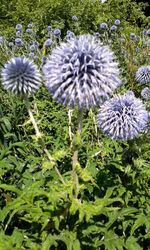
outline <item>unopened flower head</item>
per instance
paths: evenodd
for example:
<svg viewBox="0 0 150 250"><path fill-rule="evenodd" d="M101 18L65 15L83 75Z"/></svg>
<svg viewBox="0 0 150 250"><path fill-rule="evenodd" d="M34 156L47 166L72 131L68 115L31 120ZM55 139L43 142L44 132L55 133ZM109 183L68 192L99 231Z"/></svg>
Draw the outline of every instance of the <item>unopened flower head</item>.
<svg viewBox="0 0 150 250"><path fill-rule="evenodd" d="M50 47L53 43L54 42L50 39L47 39L44 43L45 48L46 47Z"/></svg>
<svg viewBox="0 0 150 250"><path fill-rule="evenodd" d="M141 92L141 97L145 100L147 101L150 100L150 89L147 87L145 87Z"/></svg>
<svg viewBox="0 0 150 250"><path fill-rule="evenodd" d="M16 30L21 31L22 29L22 25L21 24L17 24L16 26Z"/></svg>
<svg viewBox="0 0 150 250"><path fill-rule="evenodd" d="M148 121L148 114L142 101L134 96L133 92L130 91L130 92L123 95L119 95L105 102L102 106L100 111L98 115L98 123L100 127L105 134L109 136L113 139L122 140L128 140L133 139L133 138L138 136L138 134L144 130L147 125Z"/></svg>
<svg viewBox="0 0 150 250"><path fill-rule="evenodd" d="M78 21L78 17L76 16L72 16L72 21L77 22Z"/></svg>
<svg viewBox="0 0 150 250"><path fill-rule="evenodd" d="M59 37L61 34L61 30L59 29L55 29L53 32L53 34L57 37Z"/></svg>
<svg viewBox="0 0 150 250"><path fill-rule="evenodd" d="M2 76L2 84L6 90L7 90L17 95L23 95L21 96L32 94L36 92L39 88L41 84L42 78L40 73L37 67L32 61L27 58L23 57L16 57L14 58L13 58L5 64L1 74Z"/></svg>
<svg viewBox="0 0 150 250"><path fill-rule="evenodd" d="M62 43L52 51L52 53L47 62L43 68L43 71L45 75L46 85L48 89L55 99L59 102L70 107L74 107L76 105L80 108L88 108L99 105L109 98L113 91L115 89L120 85L118 64L114 60L115 58L113 53L108 46L103 46L100 42L98 43L94 37L90 35L82 35L78 37L70 40L69 39L66 43Z"/></svg>
<svg viewBox="0 0 150 250"><path fill-rule="evenodd" d="M112 25L110 29L110 32L116 31L117 30L117 26L116 25Z"/></svg>
<svg viewBox="0 0 150 250"><path fill-rule="evenodd" d="M146 66L141 66L137 71L135 75L136 79L136 81L140 83L141 84L145 84L150 83L150 65L144 65Z"/></svg>
<svg viewBox="0 0 150 250"><path fill-rule="evenodd" d="M101 23L100 25L100 29L104 29L104 30L108 28L108 27L107 23Z"/></svg>
<svg viewBox="0 0 150 250"><path fill-rule="evenodd" d="M116 19L114 23L116 26L119 26L121 22L120 21L119 19Z"/></svg>

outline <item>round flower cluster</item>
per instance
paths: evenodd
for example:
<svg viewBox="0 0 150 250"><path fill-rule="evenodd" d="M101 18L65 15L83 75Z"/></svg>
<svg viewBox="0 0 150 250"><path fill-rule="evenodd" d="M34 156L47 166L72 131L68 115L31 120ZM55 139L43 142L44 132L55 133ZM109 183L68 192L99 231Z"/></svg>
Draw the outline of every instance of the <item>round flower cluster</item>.
<svg viewBox="0 0 150 250"><path fill-rule="evenodd" d="M35 93L39 88L41 84L42 78L40 73L37 67L33 62L26 58L22 57L15 57L17 58L13 58L5 64L1 74L2 76L2 84L6 90L7 90L17 95L26 95Z"/></svg>
<svg viewBox="0 0 150 250"><path fill-rule="evenodd" d="M145 84L150 83L150 66L148 65L146 66L141 66L137 71L135 75L136 79L136 81L140 83L141 84Z"/></svg>
<svg viewBox="0 0 150 250"><path fill-rule="evenodd" d="M61 43L60 46L56 47L52 52L49 58L43 68L47 88L56 100L61 103L70 107L74 107L76 105L80 108L88 108L102 104L105 100L109 98L113 91L115 89L120 85L118 64L114 60L115 58L113 52L106 46L104 46L96 40L94 36L88 35L82 35L78 37L70 40L65 43Z"/></svg>
<svg viewBox="0 0 150 250"><path fill-rule="evenodd" d="M102 105L101 109L98 115L98 123L100 127L105 134L109 136L113 139L124 140L128 140L132 139L137 136L138 136L138 134L144 130L147 125L148 121L148 113L146 110L144 105L141 100L135 97L133 92L131 91L130 91L123 95L119 95L106 102Z"/></svg>

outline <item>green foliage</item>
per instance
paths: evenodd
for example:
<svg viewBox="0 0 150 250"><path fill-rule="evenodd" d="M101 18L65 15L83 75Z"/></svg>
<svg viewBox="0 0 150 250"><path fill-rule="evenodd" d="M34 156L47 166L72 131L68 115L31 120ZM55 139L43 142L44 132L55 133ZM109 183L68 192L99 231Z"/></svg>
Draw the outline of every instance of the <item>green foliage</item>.
<svg viewBox="0 0 150 250"><path fill-rule="evenodd" d="M15 97L7 93L0 87L0 250L23 250L27 249L34 250L98 250L150 250L150 173L149 164L150 160L149 135L143 133L138 139L126 142L114 141L98 132L96 117L97 109L83 112L83 123L81 135L77 131L78 110L73 110L71 129L74 140L70 141L68 114L68 109L58 104L53 100L44 86L39 90L35 97L29 98L32 111L43 138L37 139L33 126L28 116L24 100ZM136 84L134 75L138 67L148 63L147 58L149 40L141 34L141 30L138 26L146 27L149 18L143 14L144 5L138 5L132 1L118 0L120 1L111 0L104 4L99 1L86 0L82 1L42 0L38 1L18 0L5 1L1 0L0 8L1 20L0 28L1 34L5 34L8 39L13 40L15 31L14 27L18 23L22 23L25 27L28 23L33 22L38 40L40 44L40 59L44 52L42 45L46 35L46 26L51 25L62 30L62 39L65 35L67 30L73 30L76 34L87 33L93 33L99 30L100 22L106 22L111 26L116 18L121 20L121 25L117 32L113 34L102 32L102 40L105 45L109 42L119 62L122 73L122 81L127 83L117 91L122 93L129 89L134 91L139 98L142 87ZM11 55L1 45L0 50L1 64L2 66ZM76 149L78 153L78 160L75 165L75 171L77 175L77 180L75 180L72 169L72 155ZM131 41L129 37L130 32L136 32L138 39ZM75 14L79 20L76 24L70 19ZM23 54L27 52L23 49L17 53ZM78 195L75 197L75 188L78 188ZM125 38L124 42L120 42L120 37ZM50 153L51 161L47 157ZM149 110L149 102L146 106ZM138 47L140 52L136 53Z"/></svg>

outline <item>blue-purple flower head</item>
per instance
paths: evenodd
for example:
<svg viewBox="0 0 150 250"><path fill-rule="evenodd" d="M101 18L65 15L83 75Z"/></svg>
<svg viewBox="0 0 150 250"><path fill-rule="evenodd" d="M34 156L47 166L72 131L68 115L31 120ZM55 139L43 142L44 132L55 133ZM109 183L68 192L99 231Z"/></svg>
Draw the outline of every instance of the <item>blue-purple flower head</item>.
<svg viewBox="0 0 150 250"><path fill-rule="evenodd" d="M15 41L15 45L18 46L22 46L23 44L23 42L21 38L16 38Z"/></svg>
<svg viewBox="0 0 150 250"><path fill-rule="evenodd" d="M131 40L135 40L136 38L136 37L135 33L130 33L130 38Z"/></svg>
<svg viewBox="0 0 150 250"><path fill-rule="evenodd" d="M26 30L26 34L27 33L31 34L33 31L31 28L27 28Z"/></svg>
<svg viewBox="0 0 150 250"><path fill-rule="evenodd" d="M22 29L22 25L21 24L17 24L16 26L16 30L19 31L23 30Z"/></svg>
<svg viewBox="0 0 150 250"><path fill-rule="evenodd" d="M144 105L141 100L135 97L133 92L130 91L123 95L119 95L105 102L102 106L100 111L98 115L98 122L99 126L104 133L113 139L122 140L129 140L134 138L137 137L140 132L144 131L147 125L148 121L148 113L146 110Z"/></svg>
<svg viewBox="0 0 150 250"><path fill-rule="evenodd" d="M137 82L141 84L145 84L150 83L150 65L144 65L146 66L141 66L137 71L135 75L136 79Z"/></svg>
<svg viewBox="0 0 150 250"><path fill-rule="evenodd" d="M33 94L38 90L41 84L42 78L40 72L37 67L32 61L27 58L23 57L16 57L14 58L13 58L5 64L1 74L2 78L2 84L6 90L10 91L16 95L20 95L22 96L26 95Z"/></svg>
<svg viewBox="0 0 150 250"><path fill-rule="evenodd" d="M116 26L119 26L121 22L120 21L119 19L116 19L114 23Z"/></svg>
<svg viewBox="0 0 150 250"><path fill-rule="evenodd" d="M53 34L55 35L53 36L59 37L61 34L61 30L59 29L54 29Z"/></svg>
<svg viewBox="0 0 150 250"><path fill-rule="evenodd" d="M146 35L150 36L150 30L149 28L146 32Z"/></svg>
<svg viewBox="0 0 150 250"><path fill-rule="evenodd" d="M116 25L112 25L110 29L110 32L113 32L117 30L117 26Z"/></svg>
<svg viewBox="0 0 150 250"><path fill-rule="evenodd" d="M77 22L78 21L78 17L74 15L73 17L72 15L72 21Z"/></svg>
<svg viewBox="0 0 150 250"><path fill-rule="evenodd" d="M45 48L46 47L50 47L53 43L54 42L50 39L47 39L44 43Z"/></svg>
<svg viewBox="0 0 150 250"><path fill-rule="evenodd" d="M100 25L100 29L102 29L106 30L108 27L107 23L101 23Z"/></svg>
<svg viewBox="0 0 150 250"><path fill-rule="evenodd" d="M147 101L150 100L150 89L147 87L145 87L141 92L141 97L145 100Z"/></svg>
<svg viewBox="0 0 150 250"><path fill-rule="evenodd" d="M115 62L115 58L113 53L108 46L103 46L100 42L98 43L94 37L90 35L82 35L78 37L70 40L65 43L64 42L54 49L53 49L51 54L49 58L43 68L47 88L56 100L64 105L68 105L70 107L78 106L78 108L85 108L89 109L90 107L99 105L102 103L112 95L113 90L117 88L120 84L118 64Z"/></svg>

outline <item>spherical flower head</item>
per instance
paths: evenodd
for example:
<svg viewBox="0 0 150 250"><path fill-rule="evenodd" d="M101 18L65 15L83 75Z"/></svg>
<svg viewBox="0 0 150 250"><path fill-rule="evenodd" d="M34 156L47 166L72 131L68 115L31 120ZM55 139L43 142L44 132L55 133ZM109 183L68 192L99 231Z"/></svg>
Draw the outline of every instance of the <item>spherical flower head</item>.
<svg viewBox="0 0 150 250"><path fill-rule="evenodd" d="M150 30L149 28L146 32L146 35L150 36Z"/></svg>
<svg viewBox="0 0 150 250"><path fill-rule="evenodd" d="M27 33L31 34L33 31L31 28L27 28L26 30L26 34Z"/></svg>
<svg viewBox="0 0 150 250"><path fill-rule="evenodd" d="M141 66L137 71L135 75L136 79L137 82L141 84L145 84L150 83L150 65L146 65L148 66Z"/></svg>
<svg viewBox="0 0 150 250"><path fill-rule="evenodd" d="M55 29L53 32L53 34L57 37L59 37L61 34L61 30L59 29Z"/></svg>
<svg viewBox="0 0 150 250"><path fill-rule="evenodd" d="M136 37L135 33L130 33L130 38L131 40L135 40L136 38Z"/></svg>
<svg viewBox="0 0 150 250"><path fill-rule="evenodd" d="M22 29L22 25L21 24L17 24L16 26L16 30L21 31Z"/></svg>
<svg viewBox="0 0 150 250"><path fill-rule="evenodd" d="M48 31L52 31L52 26L48 25L50 26L47 27Z"/></svg>
<svg viewBox="0 0 150 250"><path fill-rule="evenodd" d="M143 131L147 125L148 121L148 114L142 101L134 96L133 92L130 91L130 92L123 95L119 95L105 102L102 106L100 111L98 115L98 122L99 126L105 134L112 138L113 139L122 140L124 141L132 139L138 136L139 133Z"/></svg>
<svg viewBox="0 0 150 250"><path fill-rule="evenodd" d="M116 26L119 26L121 22L120 21L119 19L116 19L114 23Z"/></svg>
<svg viewBox="0 0 150 250"><path fill-rule="evenodd" d="M117 26L116 25L112 25L110 29L110 32L116 31L117 30Z"/></svg>
<svg viewBox="0 0 150 250"><path fill-rule="evenodd" d="M22 46L23 44L23 42L21 38L16 38L15 41L15 45L18 46Z"/></svg>
<svg viewBox="0 0 150 250"><path fill-rule="evenodd" d="M44 43L45 48L46 47L50 47L53 43L54 42L50 39L47 39Z"/></svg>
<svg viewBox="0 0 150 250"><path fill-rule="evenodd" d="M104 29L104 30L108 28L108 27L107 23L101 23L100 25L100 29Z"/></svg>
<svg viewBox="0 0 150 250"><path fill-rule="evenodd" d="M22 35L22 30L18 30L16 33L16 37L21 37Z"/></svg>
<svg viewBox="0 0 150 250"><path fill-rule="evenodd" d="M34 94L39 88L41 84L42 78L40 73L37 67L32 61L27 58L23 57L17 57L13 58L5 64L1 74L2 78L2 84L6 90L10 91L16 95L27 96L30 94Z"/></svg>
<svg viewBox="0 0 150 250"><path fill-rule="evenodd" d="M11 49L14 45L14 43L13 42L9 42L8 45Z"/></svg>
<svg viewBox="0 0 150 250"><path fill-rule="evenodd" d="M53 96L58 102L71 107L78 106L78 108L88 108L99 105L105 101L120 84L118 64L114 60L114 54L110 50L108 46L103 46L100 42L98 43L94 37L90 35L82 35L80 36L62 43L59 46L52 50L52 52L49 58L43 68L47 88Z"/></svg>
<svg viewBox="0 0 150 250"><path fill-rule="evenodd" d="M29 23L27 27L30 29L32 29L33 26L30 22L30 25Z"/></svg>
<svg viewBox="0 0 150 250"><path fill-rule="evenodd" d="M141 92L141 97L145 100L147 101L150 100L150 89L147 87L145 87Z"/></svg>
<svg viewBox="0 0 150 250"><path fill-rule="evenodd" d="M29 47L29 50L33 52L36 51L37 47L33 44Z"/></svg>
<svg viewBox="0 0 150 250"><path fill-rule="evenodd" d="M72 16L72 21L77 22L78 21L78 17L76 16Z"/></svg>

